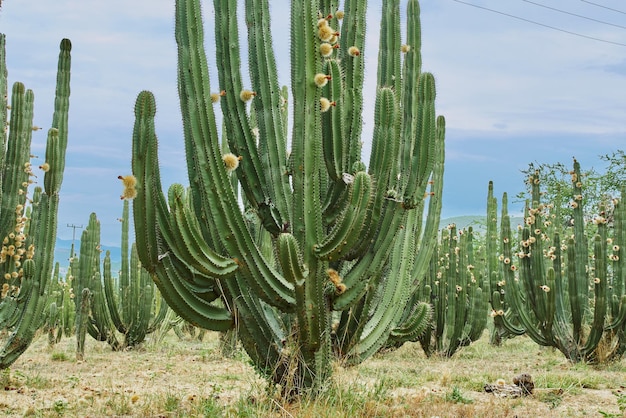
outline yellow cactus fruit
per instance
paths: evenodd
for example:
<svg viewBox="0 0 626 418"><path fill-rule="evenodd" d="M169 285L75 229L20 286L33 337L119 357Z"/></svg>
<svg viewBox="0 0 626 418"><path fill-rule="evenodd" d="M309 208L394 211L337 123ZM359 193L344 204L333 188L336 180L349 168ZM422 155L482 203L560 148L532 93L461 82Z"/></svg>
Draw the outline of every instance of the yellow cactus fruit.
<svg viewBox="0 0 626 418"><path fill-rule="evenodd" d="M333 36L337 36L339 34L327 24L319 26L318 32L318 36L323 42L327 42L331 40Z"/></svg>
<svg viewBox="0 0 626 418"><path fill-rule="evenodd" d="M226 95L226 94L225 90L223 90L219 93L211 93L210 98L212 103L216 103L219 102L220 98Z"/></svg>
<svg viewBox="0 0 626 418"><path fill-rule="evenodd" d="M134 199L137 195L137 193L136 188L132 187L128 187L123 190L121 197L120 195L120 199L125 200L129 200Z"/></svg>
<svg viewBox="0 0 626 418"><path fill-rule="evenodd" d="M320 54L324 57L329 57L332 55L333 49L340 47L337 45L333 45L327 42L323 42L325 43L320 44L319 49Z"/></svg>
<svg viewBox="0 0 626 418"><path fill-rule="evenodd" d="M251 100L252 98L256 96L256 93L252 91L248 90L242 90L240 93L240 99L245 102L247 102Z"/></svg>
<svg viewBox="0 0 626 418"><path fill-rule="evenodd" d="M320 73L319 73L315 75L314 80L316 86L320 87L324 87L328 82L331 78L331 76L326 74Z"/></svg>
<svg viewBox="0 0 626 418"><path fill-rule="evenodd" d="M237 169L242 158L241 156L237 156L231 153L226 153L222 158L226 169L228 173L229 173Z"/></svg>
<svg viewBox="0 0 626 418"><path fill-rule="evenodd" d="M358 57L360 54L360 49L355 46L351 46L348 50L348 54L353 57Z"/></svg>
<svg viewBox="0 0 626 418"><path fill-rule="evenodd" d="M327 271L328 277L329 275L329 280L335 285L337 285L342 282L342 279L337 271L331 268L330 267Z"/></svg>
<svg viewBox="0 0 626 418"><path fill-rule="evenodd" d="M321 104L320 110L323 112L325 112L329 110L331 106L335 106L337 102L331 101L324 97L321 97L320 100L320 106Z"/></svg>
<svg viewBox="0 0 626 418"><path fill-rule="evenodd" d="M135 176L131 174L131 175L122 176L118 176L118 177L122 182L124 188L132 188L136 187L137 181L136 177Z"/></svg>
<svg viewBox="0 0 626 418"><path fill-rule="evenodd" d="M347 290L347 286L344 283L340 283L336 285L336 293L338 294L342 294Z"/></svg>

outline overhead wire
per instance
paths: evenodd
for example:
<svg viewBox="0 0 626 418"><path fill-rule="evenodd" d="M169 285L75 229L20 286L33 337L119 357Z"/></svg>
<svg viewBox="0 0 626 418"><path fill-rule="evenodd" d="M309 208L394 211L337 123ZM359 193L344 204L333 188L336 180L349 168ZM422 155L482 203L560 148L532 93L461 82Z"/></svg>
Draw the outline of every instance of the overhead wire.
<svg viewBox="0 0 626 418"><path fill-rule="evenodd" d="M567 11L553 7L542 4L529 0L521 0L524 2L540 7L558 12L564 14L595 22L615 27L623 29L626 29L626 26L615 24L601 20L578 14Z"/></svg>
<svg viewBox="0 0 626 418"><path fill-rule="evenodd" d="M623 11L606 6L601 4L586 0L581 0L581 1L597 7L603 8L605 9L626 15L626 11Z"/></svg>
<svg viewBox="0 0 626 418"><path fill-rule="evenodd" d="M622 43L608 40L587 35L576 32L571 31L550 25L544 24L536 21L511 14L483 6L478 5L461 0L452 0L452 1L495 13L539 26L558 31L575 36L584 38L600 42L626 47L626 43Z"/></svg>

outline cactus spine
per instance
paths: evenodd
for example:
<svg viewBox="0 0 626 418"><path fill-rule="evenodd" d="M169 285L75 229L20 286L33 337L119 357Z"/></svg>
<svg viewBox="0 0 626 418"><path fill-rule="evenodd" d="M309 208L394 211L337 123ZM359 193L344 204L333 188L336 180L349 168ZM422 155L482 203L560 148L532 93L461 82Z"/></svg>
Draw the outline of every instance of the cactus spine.
<svg viewBox="0 0 626 418"><path fill-rule="evenodd" d="M30 147L33 129L33 109L34 93L19 82L14 83L11 96L11 115L7 132L5 128L8 119L7 104L7 73L5 55L5 36L0 33L0 121L3 129L0 155L0 237L3 241L0 253L0 272L2 283L2 291L0 299L0 329L7 329L10 333L0 349L0 369L7 368L28 348L36 332L43 324L48 288L52 272L60 188L64 169L68 134L68 121L71 42L64 38L60 44L55 101L52 125L48 132L45 156L43 186L36 187L29 202L27 198L31 178Z"/></svg>
<svg viewBox="0 0 626 418"><path fill-rule="evenodd" d="M311 0L291 2L291 103L294 117L290 137L286 129L285 91L278 86L268 1L248 0L245 5L252 89L243 88L235 0L214 0L217 64L224 137L232 154L223 158L212 104L199 1L176 1L176 38L178 46L178 80L190 190L178 185L171 186L166 199L162 192L154 127L156 101L149 91L140 92L136 101L132 167L137 180L133 211L139 259L150 272L170 307L191 324L222 332L237 327L239 338L259 371L294 395L309 387L320 391L329 379L332 352L353 364L362 361L385 345L392 334L418 328L413 322L427 321L422 309L405 309L419 277L423 276L435 244L440 213L445 121L434 114L435 85L432 73L421 73L419 3L411 0L407 4L407 42L412 48L400 48L399 0L386 1L383 11L372 153L367 171L361 159L361 132L363 101L365 1L347 1L344 20L336 18L337 3ZM232 182L242 189L244 202L252 216L243 217ZM431 180L432 195L426 193Z"/></svg>

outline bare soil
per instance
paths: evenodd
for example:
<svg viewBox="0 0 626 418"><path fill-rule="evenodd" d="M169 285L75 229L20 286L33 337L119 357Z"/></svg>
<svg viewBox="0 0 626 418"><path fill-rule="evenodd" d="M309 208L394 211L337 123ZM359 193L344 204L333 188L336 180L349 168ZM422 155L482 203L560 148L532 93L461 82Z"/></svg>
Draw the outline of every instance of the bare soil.
<svg viewBox="0 0 626 418"><path fill-rule="evenodd" d="M49 347L45 336L41 336L11 368L0 372L0 416L72 416L89 417L112 416L211 416L206 407L202 409L198 405L209 400L222 408L222 416L239 416L237 403L274 402L278 407L262 416L337 416L306 404L283 404L267 398L265 382L256 375L243 353L233 360L220 356L216 335L210 333L203 341L181 341L172 335L159 347L149 346L131 351L113 352L107 345L88 338L84 362L75 361L75 338L66 338L54 347ZM527 339L521 338L505 342L504 347L492 347L482 340L463 350L450 359L426 358L418 344L407 344L397 351L376 357L355 368L345 369L338 366L335 374L338 386L352 389L361 388L364 397L373 399L359 409L359 416L394 417L620 417L626 405L626 366L623 361L599 367L570 364L557 352L540 348ZM518 398L502 397L483 391L484 385L502 378L508 385L518 373L529 373L535 381L534 395Z"/></svg>

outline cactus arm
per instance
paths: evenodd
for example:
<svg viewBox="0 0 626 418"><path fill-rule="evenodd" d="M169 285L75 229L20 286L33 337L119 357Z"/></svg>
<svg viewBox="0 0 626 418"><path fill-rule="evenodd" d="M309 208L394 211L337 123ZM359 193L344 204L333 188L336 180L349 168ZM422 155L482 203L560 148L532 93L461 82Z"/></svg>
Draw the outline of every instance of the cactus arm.
<svg viewBox="0 0 626 418"><path fill-rule="evenodd" d="M184 116L184 127L189 167L189 177L198 187L192 187L196 215L212 218L220 230L221 243L232 257L237 257L241 273L260 294L266 302L287 310L293 310L293 288L264 259L255 245L238 208L238 203L222 161L213 112L211 107L207 71L207 63L204 48L200 6L199 2L186 2L182 1L177 3L176 35L179 54L179 96ZM186 26L188 20L195 23Z"/></svg>
<svg viewBox="0 0 626 418"><path fill-rule="evenodd" d="M380 225L387 211L387 206L396 206L394 201L388 199L389 190L395 186L395 179L391 174L394 164L397 164L397 148L396 139L397 131L396 126L398 110L396 104L395 94L389 87L377 90L374 118L374 128L371 154L368 172L374 179L375 191L371 209L366 223L373 226ZM370 244L378 232L378 228L372 227L350 254L347 259L361 258L370 248Z"/></svg>
<svg viewBox="0 0 626 418"><path fill-rule="evenodd" d="M279 223L281 227L290 221L291 207L290 190L286 162L287 133L281 113L282 98L278 81L275 59L273 49L265 47L272 44L269 4L268 0L247 0L245 9L248 28L248 57L253 89L257 94L252 104L255 111L259 135L259 150L263 158L264 169L270 179L270 189L272 193L272 201L276 206L280 215Z"/></svg>
<svg viewBox="0 0 626 418"><path fill-rule="evenodd" d="M364 172L360 172L356 174L349 190L349 203L344 210L333 230L325 237L323 241L315 245L314 250L319 258L329 260L340 258L343 253L347 251L358 241L361 236L361 232L364 228L372 193L372 184L370 176Z"/></svg>
<svg viewBox="0 0 626 418"><path fill-rule="evenodd" d="M0 209L1 213L15 213L19 204L23 208L26 201L26 189L23 185L29 183L30 147L32 136L34 95L32 90L27 90L22 83L17 82L13 84L11 96L11 107L12 111L9 126L7 145L5 153L5 163L2 169L3 188ZM4 239L15 227L15 216L1 216L0 221L0 233ZM22 193L18 193L21 188ZM20 215L24 212L20 210Z"/></svg>
<svg viewBox="0 0 626 418"><path fill-rule="evenodd" d="M574 229L573 234L578 239L568 241L568 290L570 297L570 304L572 319L574 330L574 340L578 343L582 343L582 327L584 322L585 310L588 304L588 276L586 271L587 249L587 241L584 232L584 217L581 203L572 210L573 226ZM578 161L574 160L572 179L573 195L582 195L580 165Z"/></svg>
<svg viewBox="0 0 626 418"><path fill-rule="evenodd" d="M164 257L156 267L155 272L152 277L159 288L168 305L177 312L179 312L181 317L195 326L216 331L224 331L230 329L234 323L234 318L229 310L216 306L205 300L189 288L185 283L180 280L180 277L186 277L190 274L185 265L173 257Z"/></svg>
<svg viewBox="0 0 626 418"><path fill-rule="evenodd" d="M44 178L44 189L47 194L58 193L62 182L65 165L65 151L67 147L68 137L69 100L70 92L71 43L69 39L63 39L60 44L60 51L58 65L56 85L56 92L54 104L54 112L52 122L52 129L56 129L59 137L54 140L58 142L58 145L46 148L46 162L50 165L51 169Z"/></svg>
<svg viewBox="0 0 626 418"><path fill-rule="evenodd" d="M226 91L226 96L220 101L223 113L229 115L229 119L225 126L230 147L233 152L242 157L245 162L238 170L238 176L248 202L257 210L259 215L270 232L277 235L286 219L280 220L280 215L276 213L262 162L257 151L256 140L252 132L252 128L246 108L246 104L239 96L244 89L240 70L241 64L239 46L237 18L237 5L235 1L229 0L215 0L214 5L217 19L215 27L216 36L216 63L218 67L219 83L221 90ZM200 16L194 13L192 18L197 20L196 27L192 27L198 36L197 48L202 48L202 26ZM267 57L260 58L255 54L250 59L264 59L267 66ZM192 37L194 33L185 34L181 31L181 35ZM278 170L280 166L274 166L274 170ZM202 62L206 67L206 58ZM263 125L267 129L275 128ZM256 49L254 42L251 49ZM196 42L191 38L189 43ZM270 101L269 96L265 101Z"/></svg>
<svg viewBox="0 0 626 418"><path fill-rule="evenodd" d="M390 335L390 342L407 341L417 341L418 338L424 334L426 330L430 325L430 320L432 313L430 304L422 302L417 302L412 308L412 312L404 322L398 327L394 328Z"/></svg>
<svg viewBox="0 0 626 418"><path fill-rule="evenodd" d="M600 232L594 236L594 257L595 263L594 276L594 290L595 300L593 314L593 318L590 325L590 330L584 345L581 350L582 358L589 358L595 350L602 337L607 311L607 268L606 229L606 224L599 224Z"/></svg>
<svg viewBox="0 0 626 418"><path fill-rule="evenodd" d="M172 216L171 231L164 229L163 231L165 238L175 255L186 264L195 268L205 276L217 278L225 278L232 274L237 268L236 262L217 253L205 243L198 225L190 212L190 207L184 204L185 199L184 188L180 185L175 184L170 187L169 193L170 197L169 202Z"/></svg>
<svg viewBox="0 0 626 418"><path fill-rule="evenodd" d="M309 273L307 267L301 264L302 257L298 242L293 235L284 233L277 238L277 255L278 261L286 278L293 283L295 290L296 303L299 308L295 311L298 317L300 339L305 342L308 337L309 327L309 320L304 308L306 305L305 280Z"/></svg>
<svg viewBox="0 0 626 418"><path fill-rule="evenodd" d="M399 21L400 17L400 4L399 0L384 0L382 7L382 17L380 27L380 43L378 59L379 64L377 78L377 84L379 87L389 87L397 92L401 92L401 71L400 56L401 38Z"/></svg>
<svg viewBox="0 0 626 418"><path fill-rule="evenodd" d="M116 293L114 289L114 280L111 274L111 268L110 251L107 251L103 262L103 287L106 303L111 320L115 328L122 334L127 334L128 330L123 320L118 307L118 302L116 299ZM127 287L119 286L123 289ZM122 300L120 304L123 304L124 300ZM124 258L123 254L121 258Z"/></svg>
<svg viewBox="0 0 626 418"><path fill-rule="evenodd" d="M324 64L324 73L331 78L323 89L323 97L331 99L340 104L330 111L324 112L323 116L322 127L324 160L326 164L327 171L332 182L340 182L343 173L349 173L350 169L347 158L348 152L347 147L348 143L345 139L343 129L344 120L343 115L344 109L341 105L344 101L343 96L344 91L342 70L338 61L334 59L328 59Z"/></svg>
<svg viewBox="0 0 626 418"><path fill-rule="evenodd" d="M354 345L348 353L348 361L359 362L377 352L385 343L400 317L403 310L398 310L396 306L403 306L410 295L411 274L414 261L414 252L415 241L413 233L416 222L421 222L421 218L417 219L418 211L409 211L407 218L406 227L401 230L392 252L390 271L383 277L379 278L378 287L382 293L378 295L368 294L366 304L365 312L371 312L371 317L362 326L362 331L354 334Z"/></svg>
<svg viewBox="0 0 626 418"><path fill-rule="evenodd" d="M138 96L135 105L135 122L133 131L132 150L132 170L137 180L137 195L133 201L133 212L136 241L138 245L139 256L143 264L151 271L158 262L162 254L160 246L162 236L159 228L155 228L157 221L157 211L164 211L166 206L165 199L162 192L157 151L157 139L154 127L154 118L156 111L156 104L152 93L143 90Z"/></svg>
<svg viewBox="0 0 626 418"><path fill-rule="evenodd" d="M438 230L442 207L445 151L445 118L440 115L437 119L435 150L435 155L431 179L431 183L428 211L421 240L420 250L418 251L413 270L413 277L422 277L425 275L429 265L429 261L437 245Z"/></svg>
<svg viewBox="0 0 626 418"><path fill-rule="evenodd" d="M403 163L403 167L411 167L405 186L404 203L408 208L417 204L421 199L433 168L434 160L434 149L436 130L435 98L436 94L434 76L430 73L424 73L419 76L417 92L418 110L415 116L417 123L414 136L410 138L404 138L403 158L408 160ZM414 95L405 94L405 97Z"/></svg>
<svg viewBox="0 0 626 418"><path fill-rule="evenodd" d="M343 137L347 145L348 152L347 159L347 167L352 167L353 164L361 159L361 145L364 73L364 57L368 53L364 51L365 45L366 11L366 0L347 0L344 4L345 17L342 22L341 30L339 54L344 70L344 75L343 79L345 83L344 93L339 102L342 110L344 132ZM354 46L362 53L357 57L349 56L349 48Z"/></svg>

